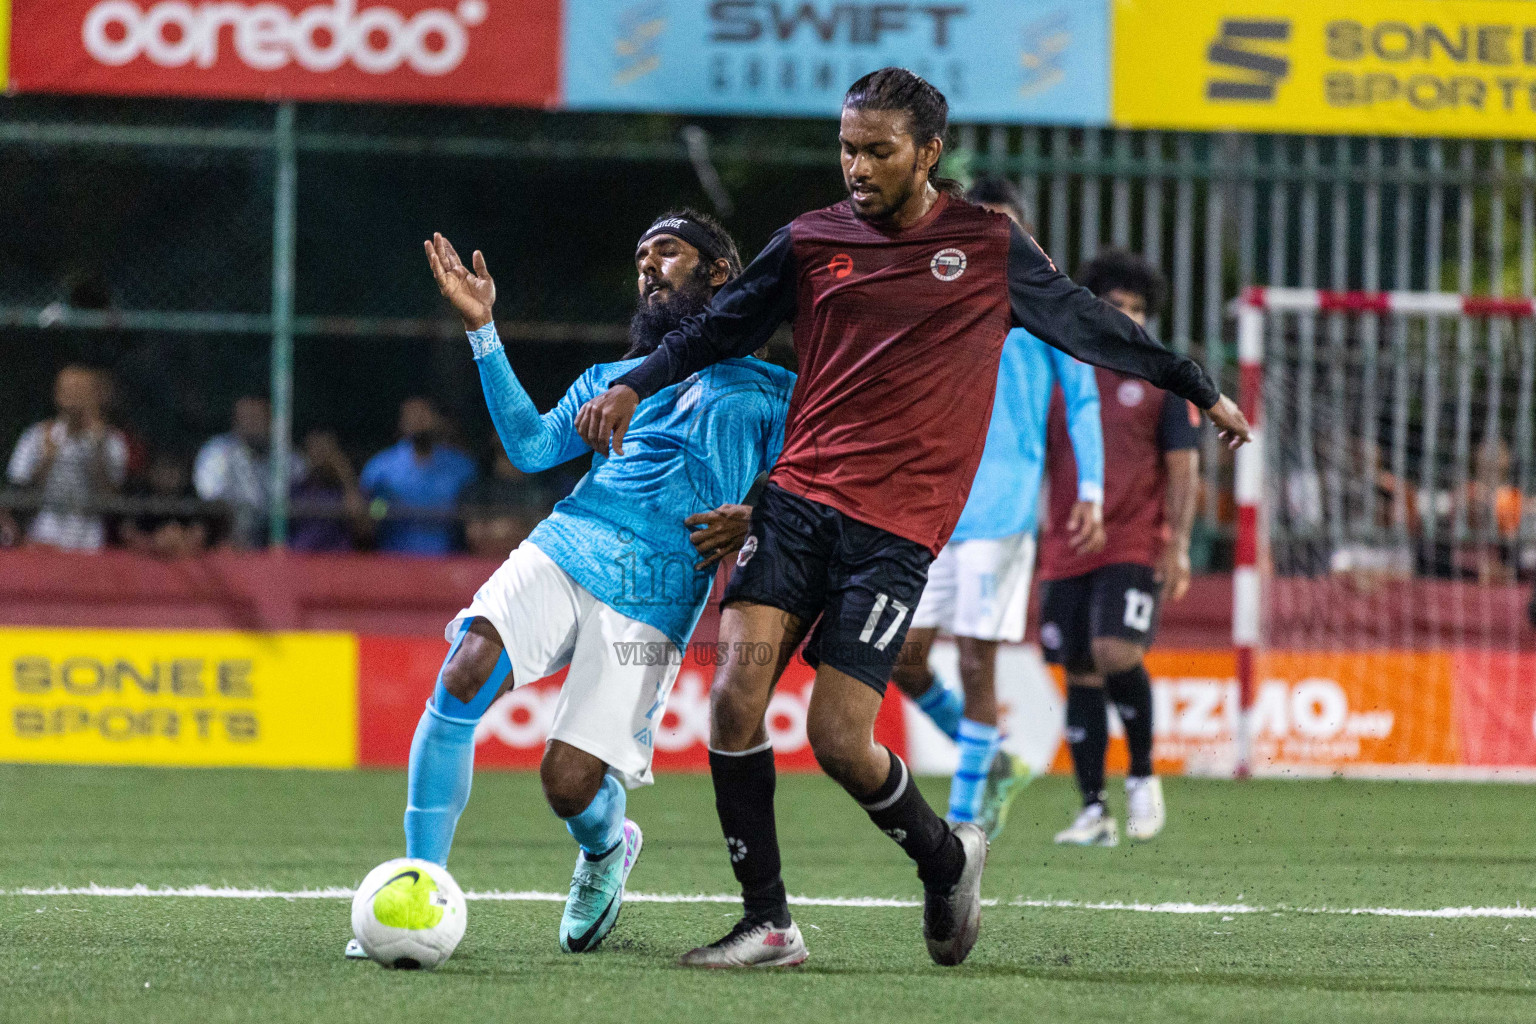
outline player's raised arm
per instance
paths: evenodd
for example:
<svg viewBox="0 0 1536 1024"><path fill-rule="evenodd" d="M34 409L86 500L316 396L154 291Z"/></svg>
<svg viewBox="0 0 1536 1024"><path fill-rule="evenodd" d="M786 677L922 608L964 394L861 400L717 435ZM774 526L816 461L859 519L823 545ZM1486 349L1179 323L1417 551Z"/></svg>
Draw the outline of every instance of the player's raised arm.
<svg viewBox="0 0 1536 1024"><path fill-rule="evenodd" d="M511 463L522 472L535 473L557 466L589 451L587 444L575 430L575 418L582 404L593 396L599 385L591 369L573 384L552 410L541 414L513 372L493 323L471 334L470 338L491 419Z"/></svg>
<svg viewBox="0 0 1536 1024"><path fill-rule="evenodd" d="M780 323L793 315L795 300L795 272L790 228L781 228L739 276L721 288L703 314L687 318L636 368L613 382L607 392L592 399L581 410L576 421L577 430L595 452L608 454L611 448L623 455L622 440L639 401L722 359L750 354L767 342Z"/></svg>
<svg viewBox="0 0 1536 1024"><path fill-rule="evenodd" d="M433 239L423 242L431 270L441 293L460 315L466 331L472 332L492 322L492 311L496 294L494 282L488 272L482 253L477 250L472 253L473 271L465 266L450 241L440 233L434 233Z"/></svg>
<svg viewBox="0 0 1536 1024"><path fill-rule="evenodd" d="M495 328L493 313L495 286L481 251L473 252L474 272L466 269L449 241L438 232L424 245L437 286L462 318L472 349L493 424L511 463L522 472L533 473L556 466L588 450L574 429L575 412L592 391L588 374L577 381L552 411L542 416L513 372Z"/></svg>
<svg viewBox="0 0 1536 1024"><path fill-rule="evenodd" d="M1249 425L1237 405L1219 392L1199 363L1163 347L1132 320L1075 283L1057 269L1034 240L1014 225L1011 230L1008 260L1008 285L1014 321L1041 339L1083 361L1142 378L1195 404L1214 421L1223 439L1233 448L1251 440Z"/></svg>

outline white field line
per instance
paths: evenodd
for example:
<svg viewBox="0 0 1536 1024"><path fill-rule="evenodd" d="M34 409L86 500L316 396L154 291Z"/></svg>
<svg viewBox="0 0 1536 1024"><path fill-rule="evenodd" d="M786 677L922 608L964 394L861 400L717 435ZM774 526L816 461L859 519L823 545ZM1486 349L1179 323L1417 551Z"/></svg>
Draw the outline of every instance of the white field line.
<svg viewBox="0 0 1536 1024"><path fill-rule="evenodd" d="M1536 919L1536 906L1468 906L1435 908L1262 906L1242 903L1139 902L1032 899L1020 897L1005 901L985 900L987 906L1183 915L1216 915L1291 914L1423 918L1467 918ZM22 887L0 891L0 896L23 897L69 896L314 900L351 900L355 890L341 887L284 891L272 889L201 885L151 888L143 884L126 887L92 885L80 887ZM843 908L917 908L922 902L909 899L866 897L817 897L791 896L789 902L797 906ZM740 897L727 894L661 894L630 892L625 900L640 903L683 904L691 903L737 904ZM508 902L564 902L566 894L540 891L494 891L468 891L465 898L471 901Z"/></svg>

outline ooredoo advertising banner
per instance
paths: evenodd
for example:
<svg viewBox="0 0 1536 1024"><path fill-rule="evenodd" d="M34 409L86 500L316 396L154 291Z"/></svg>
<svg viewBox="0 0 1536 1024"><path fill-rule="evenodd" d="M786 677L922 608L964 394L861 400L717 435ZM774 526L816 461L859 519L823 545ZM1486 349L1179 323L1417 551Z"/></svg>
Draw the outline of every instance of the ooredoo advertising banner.
<svg viewBox="0 0 1536 1024"><path fill-rule="evenodd" d="M356 764L357 638L345 633L257 633L214 631L0 629L0 761L43 763L341 768Z"/></svg>
<svg viewBox="0 0 1536 1024"><path fill-rule="evenodd" d="M1113 0L1113 121L1129 127L1459 136L1530 137L1536 134L1536 5L1496 0L1182 0Z"/></svg>
<svg viewBox="0 0 1536 1024"><path fill-rule="evenodd" d="M565 0L564 101L571 108L817 116L836 116L847 87L861 75L887 65L903 65L923 75L945 93L955 119L1098 125L1107 122L1107 11L1103 0L956 0L947 3L832 0Z"/></svg>
<svg viewBox="0 0 1536 1024"><path fill-rule="evenodd" d="M139 0L14 0L13 85L21 91L188 96L255 99L354 100L549 106L558 98L559 5L541 0Z"/></svg>
<svg viewBox="0 0 1536 1024"><path fill-rule="evenodd" d="M405 764L415 727L447 649L446 642L431 639L363 637L359 653L359 764L384 766ZM565 670L555 675L504 694L487 712L476 730L476 764L486 766L535 769L543 755ZM656 771L708 769L709 688L717 659L725 655L715 644L690 644L660 725L650 737ZM788 666L769 705L766 724L780 770L817 770L806 734L806 719L814 671L797 656ZM900 697L891 689L877 721L876 738L900 754L907 750Z"/></svg>

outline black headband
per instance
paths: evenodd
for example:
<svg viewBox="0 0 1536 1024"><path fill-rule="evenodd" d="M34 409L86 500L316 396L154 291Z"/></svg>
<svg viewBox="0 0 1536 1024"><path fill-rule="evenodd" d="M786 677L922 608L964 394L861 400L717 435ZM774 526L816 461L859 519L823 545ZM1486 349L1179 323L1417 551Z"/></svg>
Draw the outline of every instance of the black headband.
<svg viewBox="0 0 1536 1024"><path fill-rule="evenodd" d="M699 223L687 217L667 217L656 221L646 230L637 242L637 249L654 236L663 234L672 235L693 246L699 251L701 258L709 262L722 258L728 258L727 254L709 231Z"/></svg>

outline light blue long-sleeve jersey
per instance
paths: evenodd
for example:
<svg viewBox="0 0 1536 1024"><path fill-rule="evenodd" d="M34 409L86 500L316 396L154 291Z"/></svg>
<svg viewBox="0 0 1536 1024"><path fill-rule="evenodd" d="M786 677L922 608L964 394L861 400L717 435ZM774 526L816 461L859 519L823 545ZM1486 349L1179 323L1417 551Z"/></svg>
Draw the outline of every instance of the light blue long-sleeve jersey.
<svg viewBox="0 0 1536 1024"><path fill-rule="evenodd" d="M1078 501L1103 501L1104 460L1099 398L1093 367L1076 360L1018 327L1008 334L1001 355L994 406L984 450L967 502L950 540L993 539L1036 530L1046 444L1047 422L1054 385L1060 383L1065 394L1068 428L1078 469Z"/></svg>
<svg viewBox="0 0 1536 1024"><path fill-rule="evenodd" d="M593 455L591 469L530 536L530 540L596 598L622 614L655 627L680 647L686 645L708 596L715 572L694 570L698 558L683 520L687 515L742 501L757 475L771 467L782 449L785 419L796 375L757 358L730 358L642 400L623 439L623 456ZM573 426L580 407L638 364L639 359L594 365L584 373L549 413L540 414L513 372L492 324L469 335L492 420L513 466L532 474L592 451Z"/></svg>

